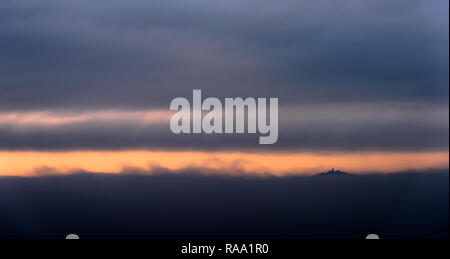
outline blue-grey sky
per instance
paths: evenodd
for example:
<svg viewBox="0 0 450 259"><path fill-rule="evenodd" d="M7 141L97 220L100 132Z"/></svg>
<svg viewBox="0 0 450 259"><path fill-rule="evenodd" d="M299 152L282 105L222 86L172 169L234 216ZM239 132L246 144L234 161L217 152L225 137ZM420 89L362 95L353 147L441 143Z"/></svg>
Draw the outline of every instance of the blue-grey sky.
<svg viewBox="0 0 450 259"><path fill-rule="evenodd" d="M448 150L449 56L448 1L410 0L388 1L255 1L210 1L204 0L182 1L67 1L45 0L40 1L4 0L0 2L0 120L0 149L78 149L175 148L258 148L256 138L252 136L171 136L166 123L141 126L139 118L106 121L94 119L60 125L40 126L25 124L5 118L11 114L25 116L30 113L43 111L53 114L93 113L106 110L124 111L167 110L171 99L181 96L190 98L193 89L202 89L205 96L226 97L278 97L280 101L280 143L270 148L293 148L309 150Z"/></svg>

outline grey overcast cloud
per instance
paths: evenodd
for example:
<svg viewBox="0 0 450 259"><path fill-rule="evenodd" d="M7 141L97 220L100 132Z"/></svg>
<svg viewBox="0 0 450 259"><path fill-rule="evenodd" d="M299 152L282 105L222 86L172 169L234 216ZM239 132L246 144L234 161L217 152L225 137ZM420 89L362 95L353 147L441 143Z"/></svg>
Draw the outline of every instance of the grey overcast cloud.
<svg viewBox="0 0 450 259"><path fill-rule="evenodd" d="M159 148L216 149L256 148L254 136L206 136L198 137L174 136L167 131L167 121L144 123L140 117L124 117L119 120L88 118L69 123L38 125L29 119L30 114L44 112L46 116L66 119L76 114L89 114L112 110L121 112L159 110L167 110L171 99L179 96L191 97L193 89L202 89L205 96L223 97L278 97L280 101L280 142L270 149L333 150L392 150L439 151L448 150L449 64L448 1L356 1L272 1L136 1L50 1L2 0L0 7L0 149L96 149Z"/></svg>

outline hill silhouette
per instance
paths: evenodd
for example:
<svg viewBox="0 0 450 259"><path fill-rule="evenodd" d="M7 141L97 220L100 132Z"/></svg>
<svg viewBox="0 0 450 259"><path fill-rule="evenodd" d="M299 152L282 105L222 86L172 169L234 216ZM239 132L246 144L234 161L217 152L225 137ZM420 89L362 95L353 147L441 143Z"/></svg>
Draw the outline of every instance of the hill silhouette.
<svg viewBox="0 0 450 259"><path fill-rule="evenodd" d="M355 173L350 177L320 177L298 176L274 177L241 177L201 175L195 173L142 175L134 174L107 174L85 173L66 175L30 177L0 177L0 238L64 238L71 232L83 238L365 238L368 233L375 233L384 238L448 238L449 222L449 178L448 169L415 173L404 173L363 175Z"/></svg>
<svg viewBox="0 0 450 259"><path fill-rule="evenodd" d="M320 173L315 175L316 176L351 176L352 174L342 171L338 170L335 170L333 167L332 170L325 172Z"/></svg>

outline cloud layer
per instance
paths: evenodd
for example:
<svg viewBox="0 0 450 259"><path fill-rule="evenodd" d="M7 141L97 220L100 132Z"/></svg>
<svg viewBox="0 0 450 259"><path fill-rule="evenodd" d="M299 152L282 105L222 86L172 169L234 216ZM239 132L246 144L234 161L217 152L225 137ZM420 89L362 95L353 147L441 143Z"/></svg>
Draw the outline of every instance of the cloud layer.
<svg viewBox="0 0 450 259"><path fill-rule="evenodd" d="M108 109L113 108L142 109L152 107L166 107L173 97L189 95L193 88L200 88L212 96L261 96L279 97L284 104L312 102L380 101L395 101L448 102L448 1L371 1L362 3L355 0L342 2L286 1L282 4L271 1L191 1L187 2L147 1L100 1L78 2L44 0L35 3L5 0L0 5L0 66L2 73L0 80L0 110L18 109L85 108Z"/></svg>
<svg viewBox="0 0 450 259"><path fill-rule="evenodd" d="M186 134L174 135L169 128L169 121L173 112L166 110L121 111L113 110L106 110L82 112L0 112L0 149L21 150L31 149L40 150L59 150L82 149L94 150L129 149L152 149L243 150L260 149L269 150L286 149L304 151L349 151L353 150L364 151L448 151L448 106L386 103L358 103L356 104L330 104L281 107L279 111L279 138L276 144L262 147L258 141L259 134L215 134L207 135Z"/></svg>
<svg viewBox="0 0 450 259"><path fill-rule="evenodd" d="M281 4L273 1L159 1L63 1L45 0L37 2L3 0L0 4L0 149L68 150L75 149L258 149L257 136L245 134L237 136L174 135L169 131L166 114L171 100L180 96L190 98L193 89L203 89L204 97L278 97L280 105L280 136L277 144L266 148L271 149L292 149L314 151L359 150L448 151L448 42L448 1L364 1L351 0L343 2L285 1Z"/></svg>

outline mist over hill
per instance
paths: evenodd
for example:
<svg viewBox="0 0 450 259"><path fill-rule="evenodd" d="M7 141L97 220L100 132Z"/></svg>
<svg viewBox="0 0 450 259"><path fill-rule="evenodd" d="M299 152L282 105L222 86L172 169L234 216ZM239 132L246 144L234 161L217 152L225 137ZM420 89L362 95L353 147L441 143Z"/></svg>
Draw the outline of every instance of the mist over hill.
<svg viewBox="0 0 450 259"><path fill-rule="evenodd" d="M119 175L91 173L82 173L69 175L30 177L0 177L0 238L63 238L70 233L76 233L82 238L295 238L362 238L371 233L377 233L382 238L440 238L449 236L449 173L446 169L429 172L408 172L384 175L353 175L349 177L316 177L300 176L278 177L206 176L195 173L146 175L128 174Z"/></svg>

